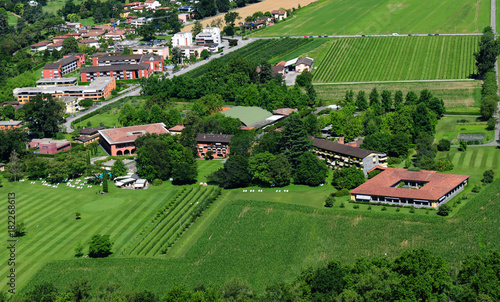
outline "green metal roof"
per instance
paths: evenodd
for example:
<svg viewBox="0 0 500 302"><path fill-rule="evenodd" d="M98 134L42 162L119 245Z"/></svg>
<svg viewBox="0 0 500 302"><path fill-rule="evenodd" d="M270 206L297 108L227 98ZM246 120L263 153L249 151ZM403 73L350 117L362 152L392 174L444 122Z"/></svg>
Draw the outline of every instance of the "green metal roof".
<svg viewBox="0 0 500 302"><path fill-rule="evenodd" d="M257 123L262 121L272 116L273 114L259 107L252 107L236 106L222 112L226 116L239 119L245 126L250 126Z"/></svg>

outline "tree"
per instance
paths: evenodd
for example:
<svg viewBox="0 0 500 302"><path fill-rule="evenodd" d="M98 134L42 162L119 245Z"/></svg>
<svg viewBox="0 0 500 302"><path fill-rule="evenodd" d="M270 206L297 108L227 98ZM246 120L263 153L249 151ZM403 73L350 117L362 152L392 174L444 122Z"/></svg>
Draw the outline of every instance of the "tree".
<svg viewBox="0 0 500 302"><path fill-rule="evenodd" d="M489 95L485 97L484 97L481 102L480 109L481 114L483 117L483 119L487 120L494 116L495 113L497 109L497 105L500 98L498 95Z"/></svg>
<svg viewBox="0 0 500 302"><path fill-rule="evenodd" d="M17 181L18 177L22 175L22 165L20 162L18 154L15 150L13 150L10 156L8 165L7 166L6 173L10 180L12 180Z"/></svg>
<svg viewBox="0 0 500 302"><path fill-rule="evenodd" d="M453 170L454 166L452 162L447 158L445 157L440 157L436 162L436 166L437 170L441 172Z"/></svg>
<svg viewBox="0 0 500 302"><path fill-rule="evenodd" d="M375 104L381 105L380 104L380 96L376 88L373 88L369 96L370 103L370 107L371 106Z"/></svg>
<svg viewBox="0 0 500 302"><path fill-rule="evenodd" d="M155 37L155 28L153 24L150 23L139 27L138 34L143 37L144 40L146 41L150 41L154 39Z"/></svg>
<svg viewBox="0 0 500 302"><path fill-rule="evenodd" d="M440 206L437 212L437 215L444 216L448 216L452 209L448 204L444 204Z"/></svg>
<svg viewBox="0 0 500 302"><path fill-rule="evenodd" d="M346 189L350 190L355 188L365 182L365 176L362 170L357 169L355 166L351 166L351 167L334 170L332 184L337 190Z"/></svg>
<svg viewBox="0 0 500 302"><path fill-rule="evenodd" d="M437 146L437 149L440 151L449 151L451 146L451 142L448 140L443 138L443 139L440 140Z"/></svg>
<svg viewBox="0 0 500 302"><path fill-rule="evenodd" d="M206 59L210 56L210 55L207 49L203 49L200 54L200 57L205 60Z"/></svg>
<svg viewBox="0 0 500 302"><path fill-rule="evenodd" d="M487 130L494 130L496 126L497 122L497 120L493 117L489 119L488 118L487 125Z"/></svg>
<svg viewBox="0 0 500 302"><path fill-rule="evenodd" d="M443 99L440 99L436 97L432 97L427 103L428 108L434 112L438 118L442 117L445 112L445 108Z"/></svg>
<svg viewBox="0 0 500 302"><path fill-rule="evenodd" d="M229 12L224 15L224 19L227 26L228 25L234 28L236 20L239 19L241 19L238 12L232 11L234 12Z"/></svg>
<svg viewBox="0 0 500 302"><path fill-rule="evenodd" d="M164 122L165 120L165 113L158 104L154 104L151 108L149 114L149 122L152 123L157 123Z"/></svg>
<svg viewBox="0 0 500 302"><path fill-rule="evenodd" d="M272 185L276 187L281 187L289 185L291 179L292 173L292 169L286 157L282 153L275 156L274 160L270 161L269 166L269 170L268 177L270 180Z"/></svg>
<svg viewBox="0 0 500 302"><path fill-rule="evenodd" d="M431 135L434 135L435 130L434 128L434 124L432 120L431 116L428 111L427 106L423 103L419 103L414 113L414 119L415 127L414 125L415 133L427 133Z"/></svg>
<svg viewBox="0 0 500 302"><path fill-rule="evenodd" d="M405 105L416 105L418 101L418 97L416 93L413 91L409 91L406 96L405 103Z"/></svg>
<svg viewBox="0 0 500 302"><path fill-rule="evenodd" d="M482 77L488 72L493 70L497 58L500 53L499 45L495 38L492 28L488 26L483 29L483 34L479 43L479 48L478 52L474 53L476 60L476 64L479 76Z"/></svg>
<svg viewBox="0 0 500 302"><path fill-rule="evenodd" d="M176 64L180 63L183 55L181 50L179 48L175 47L176 48L172 48L172 61Z"/></svg>
<svg viewBox="0 0 500 302"><path fill-rule="evenodd" d="M486 184L491 183L493 182L494 178L494 171L492 170L488 170L483 173L483 179L481 181Z"/></svg>
<svg viewBox="0 0 500 302"><path fill-rule="evenodd" d="M198 174L196 162L195 163L194 159L190 161L185 161L177 162L173 163L172 170L172 183L175 185L180 185L191 184L196 183ZM184 152L189 152L186 148Z"/></svg>
<svg viewBox="0 0 500 302"><path fill-rule="evenodd" d="M214 172L207 177L208 181L211 182L216 183L220 186L226 189L233 188L245 187L249 185L251 181L252 177L248 170L249 164L248 157L241 155L231 155L224 165L224 167Z"/></svg>
<svg viewBox="0 0 500 302"><path fill-rule="evenodd" d="M228 25L224 27L223 31L224 35L229 36L234 36L234 27L229 25Z"/></svg>
<svg viewBox="0 0 500 302"><path fill-rule="evenodd" d="M272 71L272 67L270 63L268 61L264 60L265 61L262 61L259 67L260 69L259 75L260 81L261 84L265 83L273 78Z"/></svg>
<svg viewBox="0 0 500 302"><path fill-rule="evenodd" d="M361 110L365 110L368 108L368 104L366 99L366 95L364 91L359 91L356 98L356 106L358 110L363 111Z"/></svg>
<svg viewBox="0 0 500 302"><path fill-rule="evenodd" d="M53 59L53 60L57 60L61 58L62 58L62 56L60 52L56 49L53 49L51 53L51 55Z"/></svg>
<svg viewBox="0 0 500 302"><path fill-rule="evenodd" d="M207 94L195 102L199 109L197 111L200 116L211 115L217 112L221 111L224 104L224 101L221 95L217 94Z"/></svg>
<svg viewBox="0 0 500 302"><path fill-rule="evenodd" d="M203 31L203 27L202 23L198 20L194 22L194 25L191 30L192 36L194 37Z"/></svg>
<svg viewBox="0 0 500 302"><path fill-rule="evenodd" d="M312 152L309 151L302 154L298 159L298 165L295 170L294 177L294 184L302 184L310 186L317 186L325 182L326 174L328 169L324 161L317 158Z"/></svg>
<svg viewBox="0 0 500 302"><path fill-rule="evenodd" d="M119 112L118 121L122 126L132 126L135 122L137 119L137 115L136 110L130 103L126 103Z"/></svg>
<svg viewBox="0 0 500 302"><path fill-rule="evenodd" d="M16 222L14 232L14 236L17 237L21 237L25 235L26 233L26 227L24 222L22 221L20 222Z"/></svg>
<svg viewBox="0 0 500 302"><path fill-rule="evenodd" d="M127 171L127 169L121 159L116 159L111 169L111 175L112 173L113 177L117 177L126 175Z"/></svg>
<svg viewBox="0 0 500 302"><path fill-rule="evenodd" d="M79 302L82 301L86 301L90 298L91 294L91 287L90 283L88 279L77 279L70 284L68 290L72 295L73 301Z"/></svg>
<svg viewBox="0 0 500 302"><path fill-rule="evenodd" d="M399 90L395 92L394 99L394 106L396 109L400 106L399 105L403 104L404 100L403 99L403 92L400 90Z"/></svg>
<svg viewBox="0 0 500 302"><path fill-rule="evenodd" d="M248 170L252 177L253 182L259 185L265 186L267 187L271 185L272 181L270 173L272 168L270 166L271 162L275 160L275 156L267 151L263 153L259 153L250 158L249 163L249 168Z"/></svg>
<svg viewBox="0 0 500 302"><path fill-rule="evenodd" d="M106 171L104 171L102 175L102 179L103 185L102 184L103 189L103 192L108 193L109 189L108 191L108 172Z"/></svg>
<svg viewBox="0 0 500 302"><path fill-rule="evenodd" d="M101 258L106 257L112 254L111 250L113 244L110 240L110 236L108 235L104 235L96 234L92 236L91 241L89 247L89 257L94 258Z"/></svg>
<svg viewBox="0 0 500 302"><path fill-rule="evenodd" d="M230 1L228 0L216 0L216 5L219 12L225 12L229 11L230 7Z"/></svg>
<svg viewBox="0 0 500 302"><path fill-rule="evenodd" d="M25 122L29 125L30 131L36 134L40 137L54 137L59 131L59 124L62 120L66 107L64 102L54 98L49 94L38 94L22 107L25 113Z"/></svg>
<svg viewBox="0 0 500 302"><path fill-rule="evenodd" d="M83 246L81 242L78 242L75 248L75 257L79 257L83 256Z"/></svg>
<svg viewBox="0 0 500 302"><path fill-rule="evenodd" d="M305 130L308 135L315 136L319 134L320 134L320 125L319 125L317 116L313 113L311 111L311 113L307 115L303 122Z"/></svg>
<svg viewBox="0 0 500 302"><path fill-rule="evenodd" d="M464 140L460 140L459 143L459 151L461 151L465 152L467 149L467 142Z"/></svg>
<svg viewBox="0 0 500 302"><path fill-rule="evenodd" d="M392 96L391 92L387 90L383 90L381 94L382 103L381 105L385 112L389 112L392 108Z"/></svg>
<svg viewBox="0 0 500 302"><path fill-rule="evenodd" d="M298 113L291 113L284 123L281 139L281 149L283 153L287 158L293 168L297 167L299 161L299 157L310 149L311 143L310 139L307 137L307 133L304 128L303 122L302 122Z"/></svg>

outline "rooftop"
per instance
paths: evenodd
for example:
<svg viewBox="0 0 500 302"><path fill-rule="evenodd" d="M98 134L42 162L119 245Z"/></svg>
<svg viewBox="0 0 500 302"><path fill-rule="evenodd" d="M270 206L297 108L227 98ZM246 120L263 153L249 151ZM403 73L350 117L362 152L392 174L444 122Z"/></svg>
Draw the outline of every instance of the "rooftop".
<svg viewBox="0 0 500 302"><path fill-rule="evenodd" d="M102 130L98 131L101 135L110 145L113 144L130 142L134 142L139 136L147 134L165 134L169 133L164 123L157 123L155 124L142 125L134 126Z"/></svg>
<svg viewBox="0 0 500 302"><path fill-rule="evenodd" d="M14 121L10 120L12 121L0 121L0 126L16 126L21 124L23 122L21 121Z"/></svg>
<svg viewBox="0 0 500 302"><path fill-rule="evenodd" d="M214 142L225 143L229 143L231 139L234 135L220 134L203 134L201 133L197 135L196 140L198 142L207 142L205 143Z"/></svg>
<svg viewBox="0 0 500 302"><path fill-rule="evenodd" d="M37 94L41 93L52 94L63 94L75 92L93 92L98 90L102 91L109 83L116 79L113 77L99 77L92 81L89 85L73 86L45 86L33 87L15 88L13 92L14 96L21 94Z"/></svg>
<svg viewBox="0 0 500 302"><path fill-rule="evenodd" d="M298 112L298 109L284 108L280 108L275 110L274 109L273 113L279 115L289 116L292 112Z"/></svg>
<svg viewBox="0 0 500 302"><path fill-rule="evenodd" d="M40 84L47 84L64 83L73 83L77 81L77 78L75 77L67 77L65 78L44 78L40 79L35 83Z"/></svg>
<svg viewBox="0 0 500 302"><path fill-rule="evenodd" d="M54 140L50 138L42 138L40 139L32 139L31 141L32 143L45 144L50 144L48 145L55 144L56 144L57 147L65 145L70 144L70 141L66 140L67 139L59 140Z"/></svg>
<svg viewBox="0 0 500 302"><path fill-rule="evenodd" d="M103 130L107 128L103 127L99 126L100 127L87 127L80 130L80 134L83 135L92 135L98 133L98 130Z"/></svg>
<svg viewBox="0 0 500 302"><path fill-rule="evenodd" d="M306 57L304 58L302 58L298 59L295 65L305 64L304 65L312 66L314 60L312 58Z"/></svg>
<svg viewBox="0 0 500 302"><path fill-rule="evenodd" d="M63 66L73 62L80 60L76 57L74 56L67 56L69 57L65 57L53 63L49 63L45 64L44 69L49 69L58 68L61 66Z"/></svg>
<svg viewBox="0 0 500 302"><path fill-rule="evenodd" d="M250 126L265 120L273 115L273 114L259 107L252 107L236 106L222 112L226 116L239 119L245 126Z"/></svg>
<svg viewBox="0 0 500 302"><path fill-rule="evenodd" d="M403 169L389 168L383 168L382 172L350 192L353 194L385 196L391 197L413 199L430 200L438 200L454 188L468 179L469 175L440 174L433 171L424 171L416 172ZM417 189L398 188L394 186L403 180L425 183L421 188Z"/></svg>
<svg viewBox="0 0 500 302"><path fill-rule="evenodd" d="M94 72L118 71L129 70L136 70L149 69L149 65L144 63L140 63L138 64L129 64L115 65L101 66L97 66L85 67L81 69L81 73Z"/></svg>
<svg viewBox="0 0 500 302"><path fill-rule="evenodd" d="M314 147L324 150L348 156L359 158L364 158L374 153L381 154L380 152L358 148L347 145L334 142L323 139L316 138L312 138L312 142Z"/></svg>

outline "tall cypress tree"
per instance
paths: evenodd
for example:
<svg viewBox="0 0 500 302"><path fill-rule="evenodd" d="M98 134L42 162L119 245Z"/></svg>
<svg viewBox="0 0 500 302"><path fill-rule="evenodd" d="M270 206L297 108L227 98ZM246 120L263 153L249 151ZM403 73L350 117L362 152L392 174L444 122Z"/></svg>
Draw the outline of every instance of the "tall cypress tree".
<svg viewBox="0 0 500 302"><path fill-rule="evenodd" d="M495 40L493 31L491 27L487 26L483 31L483 35L479 43L479 52L474 53L476 60L476 64L479 76L482 77L488 72L493 70L497 58L500 53L500 49L497 41Z"/></svg>
<svg viewBox="0 0 500 302"><path fill-rule="evenodd" d="M104 171L103 174L103 192L108 192L108 185L107 180L108 176L107 171Z"/></svg>
<svg viewBox="0 0 500 302"><path fill-rule="evenodd" d="M283 129L281 141L282 151L285 155L293 168L298 166L299 161L299 157L305 152L309 150L311 145L311 141L308 137L303 123L298 113L292 113L285 121Z"/></svg>

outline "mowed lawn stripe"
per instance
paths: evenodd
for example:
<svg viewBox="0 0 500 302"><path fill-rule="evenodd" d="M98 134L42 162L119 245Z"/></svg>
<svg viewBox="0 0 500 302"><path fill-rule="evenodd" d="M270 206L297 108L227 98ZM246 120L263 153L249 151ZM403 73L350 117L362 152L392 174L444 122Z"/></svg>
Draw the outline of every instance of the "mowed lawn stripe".
<svg viewBox="0 0 500 302"><path fill-rule="evenodd" d="M468 151L469 152L464 152L465 156L462 162L463 166L469 166L470 168L471 164L472 152Z"/></svg>
<svg viewBox="0 0 500 302"><path fill-rule="evenodd" d="M469 167L474 168L478 167L480 166L476 165L476 162L478 151L477 149L470 148L470 151L467 152L471 153L471 156L469 166Z"/></svg>

